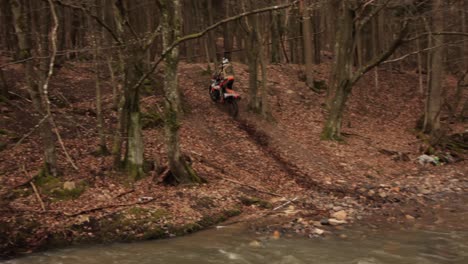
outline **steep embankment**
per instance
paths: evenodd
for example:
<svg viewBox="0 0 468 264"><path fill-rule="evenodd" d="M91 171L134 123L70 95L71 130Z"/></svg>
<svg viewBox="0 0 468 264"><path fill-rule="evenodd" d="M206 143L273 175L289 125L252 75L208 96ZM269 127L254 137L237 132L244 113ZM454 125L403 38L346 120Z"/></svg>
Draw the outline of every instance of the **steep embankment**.
<svg viewBox="0 0 468 264"><path fill-rule="evenodd" d="M312 235L321 234L320 229L334 230L328 223L353 222L365 218L374 219L373 209L387 220L402 222L421 217L430 206L441 203L448 195L467 192L466 162L435 167L418 165L413 160L420 155L419 142L412 130L423 107L421 97L416 92L417 76L411 73L397 74L381 71L379 89L374 88L372 75L364 77L354 90L344 120L345 143L323 142L319 136L326 114L323 109L324 96L311 92L299 79L299 67L288 65L269 66L269 100L274 121L267 122L245 111L248 79L247 67L236 63L236 87L242 95L240 116L236 121L227 115L224 106L209 101L207 85L209 77L204 73L203 64L181 64L180 77L186 113L182 121L181 134L182 149L191 159L195 170L209 182L200 186L184 187L165 186L153 181L159 174L151 170L148 177L131 186L124 181L124 176L112 171L112 158L92 156L97 144L93 73L87 63L64 64L51 83L53 111L67 150L80 169L73 170L58 147L62 179L37 181L47 211L42 211L36 197L28 185L12 188L29 179L22 166L31 175L37 174L41 161L40 141L37 133L33 133L18 145L14 144L32 129L38 121L31 110L20 67L9 67L5 73L16 98L1 104L1 140L6 143L0 153L1 193L10 192L9 200L4 202L0 217L0 253L4 255L55 245L95 241L102 242L167 237L187 233L216 223L242 211L239 221L273 215L278 224L270 228ZM147 127L144 131L145 158L165 165L163 131L157 117L161 112L162 97L152 92L141 99ZM108 81L103 83L106 127L109 147L117 116L112 109L111 87ZM316 77L325 80L328 75L328 65L316 67ZM72 182L77 187L64 192L64 181Z"/></svg>

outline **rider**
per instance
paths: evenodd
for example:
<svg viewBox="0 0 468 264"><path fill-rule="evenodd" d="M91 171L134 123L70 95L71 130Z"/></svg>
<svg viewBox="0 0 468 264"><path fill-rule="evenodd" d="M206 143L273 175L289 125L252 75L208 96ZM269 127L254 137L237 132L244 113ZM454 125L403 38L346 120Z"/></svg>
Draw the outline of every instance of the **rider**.
<svg viewBox="0 0 468 264"><path fill-rule="evenodd" d="M221 101L223 101L224 97L224 93L226 93L226 89L232 89L234 81L234 72L232 64L231 64L227 58L223 58L221 63L218 69L215 74L215 78L219 85L221 89Z"/></svg>

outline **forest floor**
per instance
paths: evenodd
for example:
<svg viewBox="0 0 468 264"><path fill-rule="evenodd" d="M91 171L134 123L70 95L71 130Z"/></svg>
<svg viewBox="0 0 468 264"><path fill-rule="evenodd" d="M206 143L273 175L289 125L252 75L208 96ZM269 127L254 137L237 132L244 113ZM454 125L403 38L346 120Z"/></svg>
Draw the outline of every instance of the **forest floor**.
<svg viewBox="0 0 468 264"><path fill-rule="evenodd" d="M248 220L256 231L300 234L311 237L338 234L340 229L351 224L376 226L392 224L412 225L422 222L436 224L441 221L440 214L449 203L458 210L467 211L468 167L463 155L456 156L453 163L443 163L437 166L417 163L417 159L427 147L414 128L424 108L423 97L418 91L418 75L413 72L398 73L383 69L379 72L379 88L375 87L373 73L364 76L354 89L344 117L343 128L345 137L343 142L320 141L320 133L327 114L323 107L325 95L310 91L300 79L300 65L269 65L269 103L272 110L272 120L264 121L258 116L245 110L248 93L248 74L246 65L235 63L236 77L235 89L242 94L238 119L231 118L223 105L212 102L208 95L209 76L205 70L205 65L181 63L179 76L185 111L180 130L182 150L191 159L193 167L208 183L195 186L167 186L157 182L159 172L149 171L147 177L133 184L125 180L125 176L112 170L112 157L94 155L98 142L96 125L94 73L91 62L65 63L50 82L52 109L67 151L78 167L74 170L67 160L61 147L57 145L61 178L34 179L46 209L42 210L39 202L28 181L33 175L37 175L42 162L41 144L38 133L34 132L17 145L18 140L30 132L39 121L29 102L22 67L16 64L3 70L14 98L0 103L0 193L7 193L8 199L0 200L0 257L78 243L128 241L177 236L217 224L229 218L228 223ZM165 166L164 135L160 118L162 99L158 92L151 91L141 98L146 121L144 130L145 158ZM108 76L103 76L104 106L107 140L110 147L117 118L112 106L112 91ZM463 133L467 128L466 124L445 121L445 128L451 133ZM316 79L327 80L329 73L329 62L315 68ZM457 81L449 76L444 84L451 96ZM466 221L462 220L452 228L467 228Z"/></svg>

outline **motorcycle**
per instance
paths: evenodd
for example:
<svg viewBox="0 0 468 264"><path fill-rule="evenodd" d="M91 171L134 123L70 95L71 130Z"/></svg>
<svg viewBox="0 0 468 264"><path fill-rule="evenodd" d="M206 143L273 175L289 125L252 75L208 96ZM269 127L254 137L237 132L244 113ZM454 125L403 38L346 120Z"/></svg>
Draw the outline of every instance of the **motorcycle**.
<svg viewBox="0 0 468 264"><path fill-rule="evenodd" d="M224 84L216 78L213 78L209 87L209 94L212 101L225 104L227 105L229 114L234 118L238 116L238 103L237 103L241 98L239 94L235 91L227 87L232 87L232 83L226 87L223 100L221 98L222 91L221 90L221 86ZM233 80L226 80L226 82L233 82Z"/></svg>

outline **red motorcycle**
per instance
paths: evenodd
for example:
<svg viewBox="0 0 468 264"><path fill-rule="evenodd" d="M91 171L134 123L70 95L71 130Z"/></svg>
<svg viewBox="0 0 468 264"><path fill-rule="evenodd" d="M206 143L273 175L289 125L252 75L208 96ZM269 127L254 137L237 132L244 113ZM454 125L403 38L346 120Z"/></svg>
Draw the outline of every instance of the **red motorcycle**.
<svg viewBox="0 0 468 264"><path fill-rule="evenodd" d="M234 79L220 80L216 78L211 79L211 84L209 88L209 94L211 99L215 102L223 103L227 105L229 114L234 118L238 116L238 105L237 101L241 100L240 94L235 91L232 88L233 83ZM223 86L226 87L224 93L221 92ZM223 94L224 98L221 97L221 94Z"/></svg>

